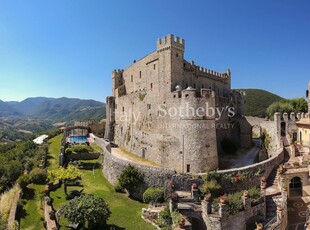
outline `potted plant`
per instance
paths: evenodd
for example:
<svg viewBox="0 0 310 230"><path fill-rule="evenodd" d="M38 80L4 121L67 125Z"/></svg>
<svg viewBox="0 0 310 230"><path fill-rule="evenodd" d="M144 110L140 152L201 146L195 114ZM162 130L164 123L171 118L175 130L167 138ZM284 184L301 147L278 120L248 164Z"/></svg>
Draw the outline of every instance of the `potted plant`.
<svg viewBox="0 0 310 230"><path fill-rule="evenodd" d="M266 182L266 180L265 176L263 176L260 178L261 182Z"/></svg>
<svg viewBox="0 0 310 230"><path fill-rule="evenodd" d="M211 201L211 193L206 194L204 196L204 200L208 202Z"/></svg>
<svg viewBox="0 0 310 230"><path fill-rule="evenodd" d="M233 181L233 182L237 182L239 180L240 176L239 175L235 175L232 177Z"/></svg>
<svg viewBox="0 0 310 230"><path fill-rule="evenodd" d="M266 187L267 183L262 181L261 184L261 189L266 189Z"/></svg>
<svg viewBox="0 0 310 230"><path fill-rule="evenodd" d="M277 207L277 211L282 211L283 209L279 204Z"/></svg>
<svg viewBox="0 0 310 230"><path fill-rule="evenodd" d="M221 204L226 204L228 201L228 197L225 195L221 196L220 195L219 200Z"/></svg>
<svg viewBox="0 0 310 230"><path fill-rule="evenodd" d="M284 185L282 188L282 189L285 193L287 190L287 186Z"/></svg>
<svg viewBox="0 0 310 230"><path fill-rule="evenodd" d="M293 166L295 167L299 166L299 162L295 161L294 163L293 161Z"/></svg>
<svg viewBox="0 0 310 230"><path fill-rule="evenodd" d="M243 197L249 197L249 193L246 189L243 193Z"/></svg>
<svg viewBox="0 0 310 230"><path fill-rule="evenodd" d="M263 224L261 223L256 223L256 230L262 230L263 228Z"/></svg>

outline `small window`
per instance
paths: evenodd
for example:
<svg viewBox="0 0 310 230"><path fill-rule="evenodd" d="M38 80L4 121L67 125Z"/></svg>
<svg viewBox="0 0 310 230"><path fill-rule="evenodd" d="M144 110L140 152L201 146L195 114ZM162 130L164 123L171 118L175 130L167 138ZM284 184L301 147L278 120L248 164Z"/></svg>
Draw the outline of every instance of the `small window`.
<svg viewBox="0 0 310 230"><path fill-rule="evenodd" d="M142 74L141 70L139 73L140 78L141 80Z"/></svg>
<svg viewBox="0 0 310 230"><path fill-rule="evenodd" d="M151 108L151 104L147 104L147 109L150 110Z"/></svg>
<svg viewBox="0 0 310 230"><path fill-rule="evenodd" d="M186 89L188 86L188 84L186 84Z"/></svg>
<svg viewBox="0 0 310 230"><path fill-rule="evenodd" d="M124 113L124 107L123 105L122 110Z"/></svg>
<svg viewBox="0 0 310 230"><path fill-rule="evenodd" d="M131 75L131 82L133 82L133 75Z"/></svg>
<svg viewBox="0 0 310 230"><path fill-rule="evenodd" d="M196 88L196 84L194 84L194 88Z"/></svg>
<svg viewBox="0 0 310 230"><path fill-rule="evenodd" d="M156 64L153 65L154 71L156 68Z"/></svg>
<svg viewBox="0 0 310 230"><path fill-rule="evenodd" d="M189 173L190 171L190 164L187 164L186 167L186 172Z"/></svg>
<svg viewBox="0 0 310 230"><path fill-rule="evenodd" d="M153 88L153 84L151 82L150 86L151 90Z"/></svg>
<svg viewBox="0 0 310 230"><path fill-rule="evenodd" d="M176 53L176 57L178 57L178 53Z"/></svg>
<svg viewBox="0 0 310 230"><path fill-rule="evenodd" d="M121 136L123 133L123 127L121 127Z"/></svg>
<svg viewBox="0 0 310 230"><path fill-rule="evenodd" d="M202 88L204 88L204 85L202 83Z"/></svg>

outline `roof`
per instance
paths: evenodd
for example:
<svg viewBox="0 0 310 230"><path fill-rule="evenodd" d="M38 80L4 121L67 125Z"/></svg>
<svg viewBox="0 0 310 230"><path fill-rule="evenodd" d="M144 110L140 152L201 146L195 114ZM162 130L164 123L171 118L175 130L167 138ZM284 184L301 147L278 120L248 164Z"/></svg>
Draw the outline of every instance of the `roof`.
<svg viewBox="0 0 310 230"><path fill-rule="evenodd" d="M310 118L301 118L300 120L295 123L298 125L309 125L310 127Z"/></svg>

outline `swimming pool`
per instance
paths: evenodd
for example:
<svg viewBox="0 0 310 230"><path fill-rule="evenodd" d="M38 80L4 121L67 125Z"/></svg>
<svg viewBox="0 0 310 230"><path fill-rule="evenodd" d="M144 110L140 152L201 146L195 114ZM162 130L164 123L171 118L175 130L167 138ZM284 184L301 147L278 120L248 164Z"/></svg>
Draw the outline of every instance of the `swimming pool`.
<svg viewBox="0 0 310 230"><path fill-rule="evenodd" d="M88 142L88 138L85 136L71 136L70 138L70 142L73 143L83 143Z"/></svg>

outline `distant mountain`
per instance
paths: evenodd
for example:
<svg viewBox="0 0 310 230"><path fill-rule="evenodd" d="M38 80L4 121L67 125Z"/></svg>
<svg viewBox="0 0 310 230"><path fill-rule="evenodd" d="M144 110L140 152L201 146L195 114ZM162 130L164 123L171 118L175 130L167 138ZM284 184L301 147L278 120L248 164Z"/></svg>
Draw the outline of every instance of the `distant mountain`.
<svg viewBox="0 0 310 230"><path fill-rule="evenodd" d="M33 117L40 119L46 119L56 121L61 121L84 120L93 119L98 121L105 117L105 104L94 100L87 100L68 98L53 98L38 97L34 98L28 98L21 102L4 102L0 100L0 117L10 116L14 116Z"/></svg>
<svg viewBox="0 0 310 230"><path fill-rule="evenodd" d="M246 109L246 114L247 116L266 117L266 111L269 106L270 105L275 102L282 100L283 98L277 95L267 91L259 89L236 89L234 90L241 91L245 91L246 93L246 100L247 104Z"/></svg>
<svg viewBox="0 0 310 230"><path fill-rule="evenodd" d="M3 116L9 116L14 115L12 116L21 115L19 112L7 103L2 101L1 99L0 101L0 117Z"/></svg>
<svg viewBox="0 0 310 230"><path fill-rule="evenodd" d="M43 102L51 100L56 100L52 98L38 97L34 97L36 98L28 98L24 100L21 102L13 103L15 102L8 102L11 103L11 107L15 108L18 111L22 114L28 116L32 116L32 115L34 112Z"/></svg>

